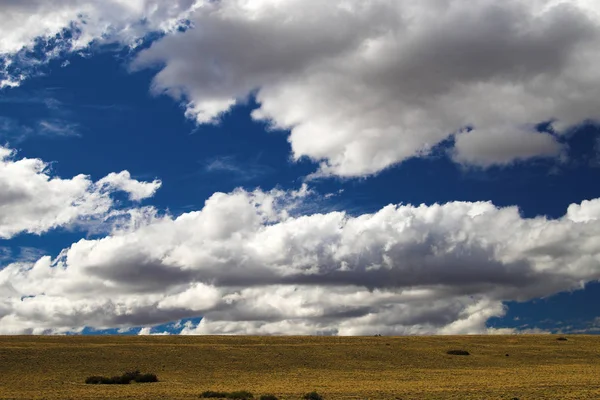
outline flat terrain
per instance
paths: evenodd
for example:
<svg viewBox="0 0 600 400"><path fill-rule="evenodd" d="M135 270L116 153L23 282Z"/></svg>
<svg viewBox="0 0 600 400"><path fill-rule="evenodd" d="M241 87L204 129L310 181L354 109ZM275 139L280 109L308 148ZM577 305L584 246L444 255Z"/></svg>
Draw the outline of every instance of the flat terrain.
<svg viewBox="0 0 600 400"><path fill-rule="evenodd" d="M516 336L420 337L225 337L136 336L71 337L0 337L0 399L193 399L206 390L249 390L257 396L271 392L284 399L299 399L303 393L314 390L322 394L326 399L514 399L600 399L600 336L568 336L568 341L557 341L553 335L520 335ZM149 384L111 385L84 385L85 377L92 375L116 375L135 368L157 374L161 382ZM446 350L463 349L470 351L471 356L449 356Z"/></svg>

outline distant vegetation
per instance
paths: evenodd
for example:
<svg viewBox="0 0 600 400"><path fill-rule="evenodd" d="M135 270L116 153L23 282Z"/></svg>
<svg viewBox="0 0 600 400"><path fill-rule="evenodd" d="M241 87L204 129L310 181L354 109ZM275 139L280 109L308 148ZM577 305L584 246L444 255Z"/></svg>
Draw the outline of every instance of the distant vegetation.
<svg viewBox="0 0 600 400"><path fill-rule="evenodd" d="M158 378L155 374L149 373L142 374L139 370L135 370L137 371L126 372L120 376L114 376L110 378L102 376L91 376L85 379L85 384L130 384L132 381L138 383L147 383L158 382Z"/></svg>
<svg viewBox="0 0 600 400"><path fill-rule="evenodd" d="M224 392L210 391L205 391L199 396L202 398L213 398L226 399L243 400L247 400L255 398L252 393L247 391ZM262 400L262 396L261 399Z"/></svg>
<svg viewBox="0 0 600 400"><path fill-rule="evenodd" d="M450 355L454 355L467 356L471 354L468 351L464 350L450 350L446 353Z"/></svg>
<svg viewBox="0 0 600 400"><path fill-rule="evenodd" d="M562 341L567 341L568 339L564 337L559 337L555 340Z"/></svg>
<svg viewBox="0 0 600 400"><path fill-rule="evenodd" d="M313 392L307 393L303 396L303 399L306 400L323 400L323 397L316 392L314 390Z"/></svg>
<svg viewBox="0 0 600 400"><path fill-rule="evenodd" d="M199 396L202 398L232 399L235 400L247 400L254 399L253 393L246 391L227 392L211 391L205 391ZM259 400L278 400L277 396L271 394L260 395ZM319 399L323 399L319 397Z"/></svg>
<svg viewBox="0 0 600 400"><path fill-rule="evenodd" d="M261 395L260 400L278 400L278 399L275 395L269 394L265 395Z"/></svg>

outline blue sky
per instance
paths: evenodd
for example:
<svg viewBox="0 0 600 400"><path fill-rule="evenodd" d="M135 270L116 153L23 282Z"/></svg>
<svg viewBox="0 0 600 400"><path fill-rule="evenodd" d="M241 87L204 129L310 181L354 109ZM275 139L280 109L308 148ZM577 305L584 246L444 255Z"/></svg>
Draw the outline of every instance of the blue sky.
<svg viewBox="0 0 600 400"><path fill-rule="evenodd" d="M595 305L600 297L600 189L599 73L587 63L599 59L600 9L584 1L567 1L571 9L543 1L541 9L516 0L496 9L484 1L447 0L445 10L424 2L411 22L386 17L391 8L405 12L410 8L405 1L377 1L366 7L315 4L311 15L294 0L274 6L271 1L179 2L153 9L151 0L138 9L115 0L103 6L90 2L56 3L65 26L56 31L19 24L20 13L49 19L54 11L34 0L0 17L19 28L1 40L0 151L0 264L0 333L100 333L277 334L413 334L553 332L597 333L600 315ZM429 11L439 14L439 31L429 26ZM386 33L414 32L392 41ZM78 10L85 10L86 24L80 25ZM564 21L577 23L575 29L563 29ZM517 23L530 29L513 33ZM284 24L282 15L297 16ZM473 29L464 33L458 21Z"/></svg>

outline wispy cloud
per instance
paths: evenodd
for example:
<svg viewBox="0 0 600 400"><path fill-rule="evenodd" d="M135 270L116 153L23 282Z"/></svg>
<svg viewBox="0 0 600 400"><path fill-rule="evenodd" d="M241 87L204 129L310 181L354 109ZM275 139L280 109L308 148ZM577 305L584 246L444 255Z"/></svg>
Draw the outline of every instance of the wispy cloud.
<svg viewBox="0 0 600 400"><path fill-rule="evenodd" d="M62 88L56 87L54 88L45 88L44 90L26 91L19 93L0 97L0 104L24 104L41 106L50 111L56 114L65 116L73 114L73 109L84 109L99 110L103 111L108 110L126 110L129 106L113 103L109 104L93 103L83 103L71 101L67 99L59 99L56 97L66 97L60 96Z"/></svg>
<svg viewBox="0 0 600 400"><path fill-rule="evenodd" d="M72 123L62 120L56 119L51 120L42 120L38 122L39 133L44 135L51 136L80 136L78 124Z"/></svg>
<svg viewBox="0 0 600 400"><path fill-rule="evenodd" d="M587 321L580 325L584 326L574 326L572 325L565 328L565 333L578 334L600 334L600 317L595 317L594 319Z"/></svg>
<svg viewBox="0 0 600 400"><path fill-rule="evenodd" d="M0 116L0 139L13 143L19 143L33 136L56 137L81 137L79 124L65 120L56 118L38 120L31 123L22 123L16 119Z"/></svg>
<svg viewBox="0 0 600 400"><path fill-rule="evenodd" d="M235 156L220 156L211 159L205 162L204 171L211 173L220 173L232 175L236 181L249 181L269 174L274 171L271 167L258 163L257 159L246 161L237 160Z"/></svg>

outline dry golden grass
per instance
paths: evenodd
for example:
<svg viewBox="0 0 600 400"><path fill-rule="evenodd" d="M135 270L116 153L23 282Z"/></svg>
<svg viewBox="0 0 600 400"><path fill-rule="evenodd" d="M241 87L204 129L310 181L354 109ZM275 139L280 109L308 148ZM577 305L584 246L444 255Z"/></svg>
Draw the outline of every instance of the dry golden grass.
<svg viewBox="0 0 600 400"><path fill-rule="evenodd" d="M328 399L514 399L600 399L600 336L568 336L569 341L557 341L555 336L546 335L534 336L417 337L147 337L104 336L97 337L0 337L0 399L193 399L206 390L230 391L247 389L256 395L272 393L284 399L299 399L303 393L315 390ZM132 368L156 373L162 382L149 384L114 385L84 385L85 377L92 375L116 375ZM471 356L450 356L445 353L451 349L466 349Z"/></svg>

